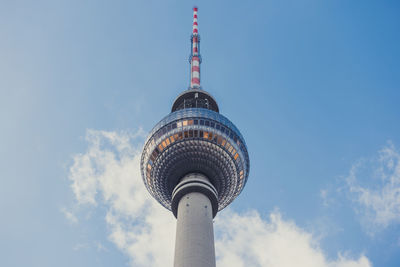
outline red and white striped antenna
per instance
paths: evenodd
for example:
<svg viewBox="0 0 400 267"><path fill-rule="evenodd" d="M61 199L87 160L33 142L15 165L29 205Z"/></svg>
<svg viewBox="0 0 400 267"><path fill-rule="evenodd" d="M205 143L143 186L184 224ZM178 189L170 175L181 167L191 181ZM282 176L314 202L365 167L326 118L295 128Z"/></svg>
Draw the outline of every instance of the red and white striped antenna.
<svg viewBox="0 0 400 267"><path fill-rule="evenodd" d="M191 54L189 60L191 68L190 87L192 89L199 89L200 87L200 65L201 61L200 50L200 37L198 31L198 26L197 17L198 7L194 7L193 10L193 29L191 39Z"/></svg>

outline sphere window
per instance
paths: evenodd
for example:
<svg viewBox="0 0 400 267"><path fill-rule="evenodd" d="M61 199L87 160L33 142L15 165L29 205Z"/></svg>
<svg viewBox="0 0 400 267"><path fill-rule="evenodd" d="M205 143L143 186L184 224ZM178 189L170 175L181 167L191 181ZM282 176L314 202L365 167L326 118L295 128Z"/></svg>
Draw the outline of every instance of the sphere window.
<svg viewBox="0 0 400 267"><path fill-rule="evenodd" d="M218 135L214 134L214 142L217 142Z"/></svg>
<svg viewBox="0 0 400 267"><path fill-rule="evenodd" d="M222 143L222 137L220 136L218 136L217 143L220 144Z"/></svg>
<svg viewBox="0 0 400 267"><path fill-rule="evenodd" d="M225 138L224 140L223 138L222 141L221 145L224 146L225 146L226 142Z"/></svg>
<svg viewBox="0 0 400 267"><path fill-rule="evenodd" d="M230 143L228 141L225 146L226 149L229 149L230 147Z"/></svg>

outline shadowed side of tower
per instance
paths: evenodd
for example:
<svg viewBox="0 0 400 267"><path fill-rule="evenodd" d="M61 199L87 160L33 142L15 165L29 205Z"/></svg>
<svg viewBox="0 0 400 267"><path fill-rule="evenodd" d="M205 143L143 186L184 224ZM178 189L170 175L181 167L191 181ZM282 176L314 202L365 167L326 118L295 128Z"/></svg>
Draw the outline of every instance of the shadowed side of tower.
<svg viewBox="0 0 400 267"><path fill-rule="evenodd" d="M209 93L203 90L200 85L200 66L201 62L200 47L200 38L198 27L197 6L193 14L193 27L191 39L190 70L190 84L189 89L180 94L173 103L171 113L161 120L153 129L146 140L141 159L141 171L144 183L149 192L161 205L172 211L177 220L174 267L215 267L215 256L213 226L213 219L217 213L231 203L242 190L248 178L250 164L246 145L243 137L230 120L220 114L217 102Z"/></svg>

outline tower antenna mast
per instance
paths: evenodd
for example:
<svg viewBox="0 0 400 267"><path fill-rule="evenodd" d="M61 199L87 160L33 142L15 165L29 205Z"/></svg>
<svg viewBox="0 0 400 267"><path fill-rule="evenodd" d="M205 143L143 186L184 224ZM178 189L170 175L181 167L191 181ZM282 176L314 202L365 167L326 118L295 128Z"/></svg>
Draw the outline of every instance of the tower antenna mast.
<svg viewBox="0 0 400 267"><path fill-rule="evenodd" d="M197 13L199 8L195 6L193 9L193 28L191 38L191 53L189 58L190 66L190 89L200 89L200 66L201 62L200 47L200 37L198 29L198 17Z"/></svg>

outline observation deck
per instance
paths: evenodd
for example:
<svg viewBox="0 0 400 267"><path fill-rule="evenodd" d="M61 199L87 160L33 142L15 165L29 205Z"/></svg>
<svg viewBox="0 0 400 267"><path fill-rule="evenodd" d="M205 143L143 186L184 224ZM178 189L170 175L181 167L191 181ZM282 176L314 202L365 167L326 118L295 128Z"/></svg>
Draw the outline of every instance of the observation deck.
<svg viewBox="0 0 400 267"><path fill-rule="evenodd" d="M177 98L172 109L174 111L161 120L153 129L146 140L141 160L141 171L145 185L152 196L167 209L174 211L175 207L171 206L173 190L182 178L188 173L202 173L207 177L218 193L218 208L215 212L223 209L236 198L242 190L247 180L249 172L249 158L247 149L244 139L237 128L229 119L218 113L218 106L216 102L209 94L202 90L187 90ZM192 107L196 102L194 96L198 93L197 102L201 107Z"/></svg>

